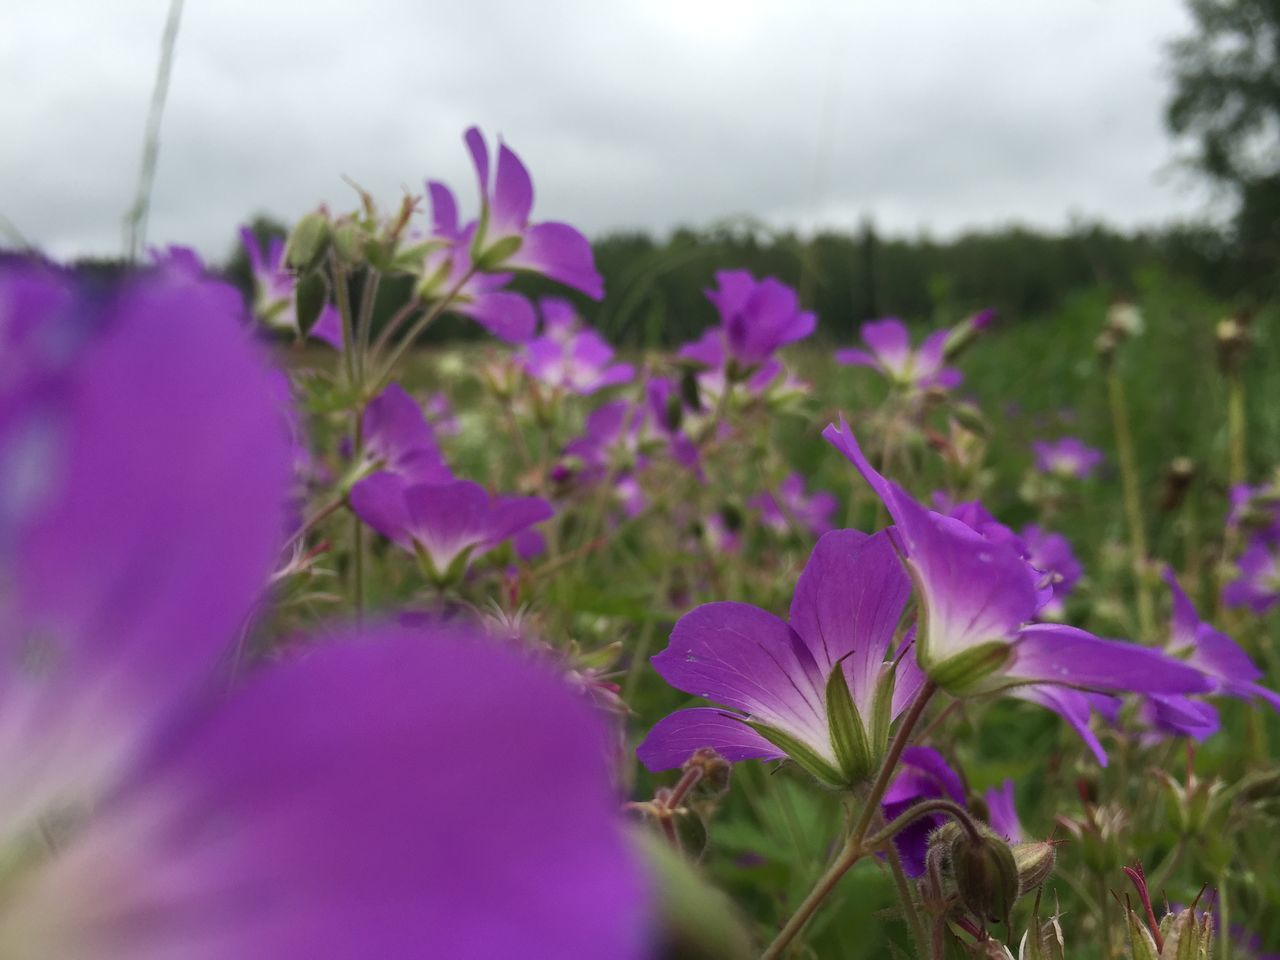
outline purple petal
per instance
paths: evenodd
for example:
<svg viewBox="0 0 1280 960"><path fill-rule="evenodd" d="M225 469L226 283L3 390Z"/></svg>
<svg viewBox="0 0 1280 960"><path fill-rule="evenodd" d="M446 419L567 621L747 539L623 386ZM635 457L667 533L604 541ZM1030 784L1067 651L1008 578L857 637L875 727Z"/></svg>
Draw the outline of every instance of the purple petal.
<svg viewBox="0 0 1280 960"><path fill-rule="evenodd" d="M410 532L411 521L404 495L407 484L403 478L386 471L380 471L356 483L349 494L350 507L362 521L386 538L407 549L412 549L412 538Z"/></svg>
<svg viewBox="0 0 1280 960"><path fill-rule="evenodd" d="M497 236L520 234L527 224L533 201L533 187L527 170L514 152L504 144L500 143L493 197L490 228Z"/></svg>
<svg viewBox="0 0 1280 960"><path fill-rule="evenodd" d="M452 310L475 320L497 337L507 342L520 343L531 337L536 329L536 316L532 304L522 295L505 291L487 291L478 293L469 301L458 301L451 305Z"/></svg>
<svg viewBox="0 0 1280 960"><path fill-rule="evenodd" d="M1013 663L1005 670L1009 676L1067 686L1126 692L1159 693L1197 693L1210 691L1212 684L1201 671L1172 659L1156 650L1129 643L1101 639L1074 627L1055 624L1034 624L1021 631Z"/></svg>
<svg viewBox="0 0 1280 960"><path fill-rule="evenodd" d="M988 823L992 830L1011 843L1021 842L1023 838L1023 830L1016 810L1014 784L1012 780L1006 779L1001 787L988 789L985 795L988 811Z"/></svg>
<svg viewBox="0 0 1280 960"><path fill-rule="evenodd" d="M39 801L43 790L81 796L65 779L83 783L110 777L154 722L204 683L249 617L277 558L285 523L291 456L286 412L267 359L249 339L241 310L228 312L227 286L167 272L87 293L66 273L58 297L12 296L8 277L0 270L0 302L25 309L0 320L5 338L24 329L25 378L0 385L0 607L5 620L7 652L0 682L0 758L9 772L0 793L7 814L21 820L23 798Z"/></svg>
<svg viewBox="0 0 1280 960"><path fill-rule="evenodd" d="M505 262L507 266L530 270L578 290L595 300L601 300L604 294L603 279L596 268L590 244L580 232L567 224L555 222L544 222L531 227L524 233L524 241L520 249Z"/></svg>
<svg viewBox="0 0 1280 960"><path fill-rule="evenodd" d="M823 536L817 543L797 583L790 610L790 624L809 649L824 679L829 676L836 663L843 661L845 675L856 706L868 722L874 691L881 667L910 594L910 583L885 531L870 537L856 530L837 530Z"/></svg>
<svg viewBox="0 0 1280 960"><path fill-rule="evenodd" d="M787 624L769 613L744 603L720 602L700 606L677 621L668 648L651 659L655 669L674 688L727 705L800 738L826 758L832 757L823 694L826 684L805 644Z"/></svg>
<svg viewBox="0 0 1280 960"><path fill-rule="evenodd" d="M860 336L876 359L879 365L895 375L902 375L911 357L910 337L902 320L893 317L865 323L860 327Z"/></svg>
<svg viewBox="0 0 1280 960"><path fill-rule="evenodd" d="M878 360L866 351L854 348L846 348L835 351L834 356L837 363L844 365L854 365L865 366L880 369L881 365Z"/></svg>
<svg viewBox="0 0 1280 960"><path fill-rule="evenodd" d="M935 749L915 746L906 748L903 752L898 772L882 800L882 811L886 820L892 820L920 801L933 798L947 798L961 805L965 804L965 792L962 780ZM913 878L924 873L929 834L945 820L941 815L929 815L918 819L896 835L894 843L902 859L905 872Z"/></svg>
<svg viewBox="0 0 1280 960"><path fill-rule="evenodd" d="M309 333L310 337L318 340L339 351L343 350L343 330L340 312L331 304L326 304L322 309L319 317Z"/></svg>
<svg viewBox="0 0 1280 960"><path fill-rule="evenodd" d="M447 239L456 239L459 233L459 221L456 200L451 190L445 185L437 181L429 181L427 185L431 203L432 219L432 232L435 236Z"/></svg>
<svg viewBox="0 0 1280 960"><path fill-rule="evenodd" d="M1105 768L1108 764L1108 758L1105 750L1090 725L1091 702L1087 694L1065 687L1046 685L1033 685L1011 689L1010 695L1041 705L1059 714L1077 733L1093 753L1099 764Z"/></svg>
<svg viewBox="0 0 1280 960"><path fill-rule="evenodd" d="M710 746L728 761L735 762L751 759L782 759L785 754L732 713L714 708L693 708L677 711L659 721L636 750L637 756L647 769L654 772L682 766L696 750Z"/></svg>
<svg viewBox="0 0 1280 960"><path fill-rule="evenodd" d="M464 140L471 155L474 168L476 172L482 198L487 204L489 200L490 183L488 150L483 136L477 127L472 126L464 133Z"/></svg>
<svg viewBox="0 0 1280 960"><path fill-rule="evenodd" d="M409 483L446 483L454 478L439 449L434 433L417 402L397 384L392 383L368 405L363 420L363 428L366 450L373 458L383 461L385 469L400 476Z"/></svg>
<svg viewBox="0 0 1280 960"><path fill-rule="evenodd" d="M622 829L605 759L606 735L599 716L557 677L491 640L436 630L423 634L401 631L329 644L303 659L262 673L174 740L22 893L20 904L29 927L67 949L35 950L42 955L127 956L134 960L304 957L325 960L352 957L446 956L556 958L579 956L646 958L646 882ZM524 785L518 802L512 802L512 784Z"/></svg>

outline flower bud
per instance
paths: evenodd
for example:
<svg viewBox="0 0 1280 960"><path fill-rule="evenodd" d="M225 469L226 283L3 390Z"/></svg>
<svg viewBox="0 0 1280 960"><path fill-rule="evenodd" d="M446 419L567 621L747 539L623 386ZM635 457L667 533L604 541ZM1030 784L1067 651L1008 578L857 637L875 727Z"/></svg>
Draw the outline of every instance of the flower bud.
<svg viewBox="0 0 1280 960"><path fill-rule="evenodd" d="M1188 457L1179 455L1168 463L1163 474L1160 498L1160 509L1165 512L1170 512L1179 508L1183 502L1196 473L1196 462Z"/></svg>
<svg viewBox="0 0 1280 960"><path fill-rule="evenodd" d="M1052 873L1056 865L1056 845L1048 841L1033 841L1014 844L1011 849L1017 869L1019 890L1020 897L1040 887Z"/></svg>
<svg viewBox="0 0 1280 960"><path fill-rule="evenodd" d="M1019 871L1012 851L1005 841L986 828L979 828L980 832L976 837L963 830L950 844L950 855L957 892L963 905L978 918L993 922L1006 922L1019 893Z"/></svg>
<svg viewBox="0 0 1280 960"><path fill-rule="evenodd" d="M685 771L696 768L701 770L701 776L694 788L695 792L707 797L718 799L728 792L730 785L732 765L714 749L707 747L696 750L681 768Z"/></svg>
<svg viewBox="0 0 1280 960"><path fill-rule="evenodd" d="M1193 908L1187 908L1180 911L1167 913L1160 921L1160 932L1163 938L1163 948L1159 955L1159 960L1207 960L1212 954L1213 932L1213 918L1208 912L1198 916Z"/></svg>
<svg viewBox="0 0 1280 960"><path fill-rule="evenodd" d="M286 244L285 259L286 265L292 269L300 271L308 269L318 261L327 248L330 236L330 228L327 215L323 210L311 212L300 219L290 234Z"/></svg>
<svg viewBox="0 0 1280 960"><path fill-rule="evenodd" d="M1126 339L1139 335L1143 332L1145 324L1141 313L1135 305L1122 299L1114 302L1108 310L1106 322L1106 330L1112 333L1118 342L1122 342Z"/></svg>
<svg viewBox="0 0 1280 960"><path fill-rule="evenodd" d="M1217 356L1219 368L1223 374L1229 376L1237 374L1248 351L1250 340L1249 331L1241 318L1232 316L1220 320L1216 327Z"/></svg>

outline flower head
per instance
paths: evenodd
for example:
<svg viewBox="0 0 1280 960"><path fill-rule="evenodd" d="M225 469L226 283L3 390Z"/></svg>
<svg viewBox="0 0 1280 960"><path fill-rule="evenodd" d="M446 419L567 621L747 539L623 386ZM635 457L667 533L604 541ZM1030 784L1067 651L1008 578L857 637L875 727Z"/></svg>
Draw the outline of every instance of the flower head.
<svg viewBox="0 0 1280 960"><path fill-rule="evenodd" d="M793 523L801 530L813 536L821 536L832 528L831 517L838 505L835 495L825 491L817 491L812 494L806 492L805 478L799 472L791 474L780 484L776 493L763 492L752 498L748 505L760 511L763 524L776 533L784 534L790 531Z"/></svg>
<svg viewBox="0 0 1280 960"><path fill-rule="evenodd" d="M964 378L958 370L944 366L944 350L950 331L945 329L932 332L916 350L911 347L909 334L904 323L895 316L865 323L859 330L866 350L853 348L836 351L835 358L839 364L867 366L878 370L893 383L902 387L918 390L926 390L931 388L950 389L959 386Z"/></svg>
<svg viewBox="0 0 1280 960"><path fill-rule="evenodd" d="M909 583L896 563L887 535L868 536L853 530L831 531L819 540L796 586L788 622L754 606L732 602L706 603L676 623L667 649L652 659L655 668L673 687L726 705L680 710L657 723L636 753L651 771L678 767L697 749L710 746L730 761L789 757L823 781L835 785L852 784L868 774L886 739L890 720L899 714L919 689L921 679L908 658L886 660L909 593Z"/></svg>
<svg viewBox="0 0 1280 960"><path fill-rule="evenodd" d="M605 388L629 382L635 375L634 366L624 363L612 363L615 352L597 331L588 329L574 330L565 328L564 308L572 309L563 301L547 298L542 303L544 315L556 319L544 328L543 334L528 341L522 347L519 360L526 372L535 379L553 388L585 396Z"/></svg>
<svg viewBox="0 0 1280 960"><path fill-rule="evenodd" d="M453 475L440 450L433 430L416 401L398 384L392 383L367 406L363 421L364 451L371 469L385 470L410 483L446 483L454 480Z"/></svg>
<svg viewBox="0 0 1280 960"><path fill-rule="evenodd" d="M383 471L363 479L352 488L350 498L352 509L368 525L403 548L418 556L429 576L437 580L448 580L460 575L466 564L527 528L555 515L549 503L539 497L493 496L476 482L460 480L444 483L407 483L396 475Z"/></svg>
<svg viewBox="0 0 1280 960"><path fill-rule="evenodd" d="M590 244L580 232L567 224L556 222L530 223L530 216L534 198L531 178L519 157L504 143L499 142L498 154L491 175L489 151L484 138L477 127L467 130L464 138L475 168L481 192L482 214L470 238L473 259L485 270L528 270L565 284L599 301L603 295L603 281L595 266Z"/></svg>
<svg viewBox="0 0 1280 960"><path fill-rule="evenodd" d="M1038 525L1032 524L1023 528L1020 537L1026 548L1026 557L1029 563L1044 575L1052 592L1051 596L1039 612L1040 618L1060 620L1065 612L1065 602L1081 578L1084 570L1075 555L1070 541L1062 534L1045 530Z"/></svg>
<svg viewBox="0 0 1280 960"><path fill-rule="evenodd" d="M1100 450L1088 446L1076 437L1063 437L1056 441L1036 441L1032 445L1037 470L1043 473L1070 479L1085 479L1092 475L1104 459Z"/></svg>
<svg viewBox="0 0 1280 960"><path fill-rule="evenodd" d="M988 536L961 521L928 510L873 469L843 419L839 427L829 425L823 435L853 463L885 505L894 522L893 541L914 582L920 609L915 649L920 666L938 685L957 695L1009 688L1015 695L1034 700L1063 714L1087 740L1089 704L1080 690L1186 693L1204 692L1210 685L1198 671L1152 650L1132 644L1101 639L1075 627L1032 622L1053 596L1041 572L1028 563L1018 542L999 535ZM1090 744L1101 757L1101 749L1092 738Z"/></svg>
<svg viewBox="0 0 1280 960"><path fill-rule="evenodd" d="M744 371L754 369L771 358L779 348L809 336L816 328L816 315L800 309L798 298L794 290L771 276L758 281L746 270L728 270L715 273L716 287L704 292L719 312L721 322L718 331L729 357Z"/></svg>
<svg viewBox="0 0 1280 960"><path fill-rule="evenodd" d="M1237 577L1223 588L1222 600L1229 607L1247 606L1259 615L1265 614L1280 603L1280 541L1270 542L1266 536L1256 535L1237 560Z"/></svg>

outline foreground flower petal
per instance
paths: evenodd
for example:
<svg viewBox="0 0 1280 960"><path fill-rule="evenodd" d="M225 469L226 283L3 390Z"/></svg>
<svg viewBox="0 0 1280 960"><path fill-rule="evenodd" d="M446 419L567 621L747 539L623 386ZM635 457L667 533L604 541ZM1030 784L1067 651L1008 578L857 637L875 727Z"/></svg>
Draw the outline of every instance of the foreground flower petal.
<svg viewBox="0 0 1280 960"><path fill-rule="evenodd" d="M23 378L0 386L0 575L8 584L0 602L8 654L0 678L0 760L8 772L0 789L0 810L9 829L20 829L39 810L93 796L117 775L153 723L205 682L244 624L275 562L285 524L291 448L277 384L222 285L167 271L89 295L72 276L36 266L17 266L0 273L0 325L7 340L24 331ZM43 307L32 294L19 303L14 288L44 287Z"/></svg>
<svg viewBox="0 0 1280 960"><path fill-rule="evenodd" d="M163 746L57 856L8 896L0 917L0 954L48 957L212 960L230 957L355 957L460 956L493 957L646 956L644 880L621 828L604 758L606 738L599 717L557 678L490 639L437 630L424 634L398 632L341 642L260 675Z"/></svg>

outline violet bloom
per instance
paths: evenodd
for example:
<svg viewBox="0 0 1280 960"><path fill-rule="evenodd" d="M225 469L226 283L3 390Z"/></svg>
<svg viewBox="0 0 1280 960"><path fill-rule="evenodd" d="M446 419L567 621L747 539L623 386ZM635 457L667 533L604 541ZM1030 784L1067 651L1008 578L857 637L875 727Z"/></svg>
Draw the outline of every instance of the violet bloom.
<svg viewBox="0 0 1280 960"><path fill-rule="evenodd" d="M679 710L658 722L637 750L637 756L652 772L680 766L697 748L712 747L731 762L789 757L828 785L851 785L872 772L888 737L888 724L908 705L923 681L909 659L885 660L911 589L885 533L869 536L852 529L829 532L819 541L797 583L788 622L749 604L721 601L700 606L677 621L667 649L651 659L655 668L672 687L726 705ZM851 751L844 729L861 730L862 747Z"/></svg>
<svg viewBox="0 0 1280 960"><path fill-rule="evenodd" d="M1228 696L1247 701L1261 699L1280 712L1280 695L1258 683L1264 674L1235 641L1200 618L1192 602L1180 586L1172 570L1165 568L1164 578L1170 590L1173 605L1170 634L1165 648L1169 654L1184 660L1188 665L1202 672L1211 684L1210 693ZM1149 698L1153 705L1152 716L1158 729L1174 733L1184 733L1201 739L1218 729L1217 715L1211 706L1185 697L1153 695Z"/></svg>
<svg viewBox="0 0 1280 960"><path fill-rule="evenodd" d="M703 291L720 313L721 324L717 331L722 338L729 357L742 371L753 370L770 359L779 348L809 336L816 327L816 317L813 313L801 310L796 292L772 276L757 281L752 274L744 270L718 271L715 275L717 287Z"/></svg>
<svg viewBox="0 0 1280 960"><path fill-rule="evenodd" d="M1086 479L1092 475L1103 460L1103 455L1100 450L1088 446L1076 437L1064 437L1054 441L1035 441L1032 445L1036 469L1043 473L1069 479Z"/></svg>
<svg viewBox="0 0 1280 960"><path fill-rule="evenodd" d="M1246 535L1251 539L1258 538L1268 545L1280 545L1280 490L1275 485L1253 486L1239 484L1232 487L1229 494L1230 510L1227 520L1228 529Z"/></svg>
<svg viewBox="0 0 1280 960"><path fill-rule="evenodd" d="M1091 705L1081 690L1181 694L1207 691L1210 685L1198 670L1135 644L1104 640L1071 626L1033 622L1052 595L1041 573L1025 560L1017 544L1003 537L989 537L958 520L928 510L871 468L843 418L839 427L828 425L823 435L853 463L885 505L894 522L893 539L910 572L920 602L916 655L920 665L936 684L957 696L1005 690L1058 711L1076 728L1103 763L1106 757L1087 725Z"/></svg>
<svg viewBox="0 0 1280 960"><path fill-rule="evenodd" d="M743 381L738 380L742 372L731 368L733 364L732 356L726 348L724 332L719 326L706 331L696 340L682 346L677 352L678 358L689 362L697 367L696 378L699 394L705 406L716 407L727 390L741 389L749 397L760 397L785 373L783 365L777 358L770 358L756 365Z"/></svg>
<svg viewBox="0 0 1280 960"><path fill-rule="evenodd" d="M635 375L634 366L624 363L612 363L615 352L597 331L586 329L575 332L566 332L562 319L556 319L551 331L526 342L517 358L529 376L553 388L581 395L588 395L606 388L629 382ZM547 298L541 302L545 316L548 312L548 300L557 305L550 307L550 316L562 318L565 302Z"/></svg>
<svg viewBox="0 0 1280 960"><path fill-rule="evenodd" d="M454 478L440 450L433 430L416 401L397 384L391 383L368 406L362 420L366 471L384 470L411 484L439 484L451 482Z"/></svg>
<svg viewBox="0 0 1280 960"><path fill-rule="evenodd" d="M936 798L947 799L964 807L966 798L963 782L938 751L924 746L910 746L903 751L897 772L880 804L885 821L891 821L922 801ZM948 820L943 814L929 814L914 821L896 835L893 841L908 876L919 877L925 872L929 835Z"/></svg>
<svg viewBox="0 0 1280 960"><path fill-rule="evenodd" d="M596 269L590 244L580 232L567 224L557 222L529 223L534 198L532 183L526 168L515 153L501 141L491 179L489 153L483 136L475 126L467 130L464 138L478 177L483 208L477 231L472 242L475 260L486 270L511 269L532 271L576 289L595 300L603 298L603 279Z"/></svg>
<svg viewBox="0 0 1280 960"><path fill-rule="evenodd" d="M805 479L802 474L796 472L789 475L779 486L776 494L765 492L757 495L749 502L749 506L760 511L762 524L781 536L790 532L793 522L799 531L818 537L832 529L831 517L839 504L834 495L825 491L818 491L807 495Z"/></svg>
<svg viewBox="0 0 1280 960"><path fill-rule="evenodd" d="M285 266L285 240L275 235L269 238L265 248L260 245L256 235L249 226L240 229L241 241L249 260L255 293L253 307L255 315L268 326L301 336L297 315L296 302L297 279ZM343 333L340 315L332 304L326 304L308 335L341 351Z"/></svg>
<svg viewBox="0 0 1280 960"><path fill-rule="evenodd" d="M1061 619L1065 613L1065 601L1081 578L1084 570L1075 555L1070 541L1062 534L1044 530L1037 525L1031 524L1022 529L1020 536L1026 547L1026 560L1043 574L1052 592L1051 597L1040 610L1040 617L1047 619Z"/></svg>
<svg viewBox="0 0 1280 960"><path fill-rule="evenodd" d="M452 581L463 573L467 564L525 529L554 516L552 506L539 497L493 496L478 483L462 480L437 484L411 484L385 470L363 479L352 488L349 499L353 510L367 525L419 558L428 577L438 582Z"/></svg>
<svg viewBox="0 0 1280 960"><path fill-rule="evenodd" d="M1230 607L1248 606L1255 614L1263 615L1280 603L1280 542L1270 543L1265 536L1256 535L1237 561L1237 577L1223 588L1222 597L1224 603Z"/></svg>
<svg viewBox="0 0 1280 960"><path fill-rule="evenodd" d="M994 832L1012 844L1022 842L1024 834L1015 805L1014 781L1006 779L1000 787L987 789L985 796L988 811L987 823Z"/></svg>
<svg viewBox="0 0 1280 960"><path fill-rule="evenodd" d="M441 390L428 395L425 406L425 412L436 433L443 436L450 437L458 436L462 430L459 419L447 394Z"/></svg>
<svg viewBox="0 0 1280 960"><path fill-rule="evenodd" d="M938 330L928 335L917 350L912 348L908 331L904 323L895 316L865 323L859 329L866 350L853 348L837 350L834 358L839 364L866 366L878 370L895 385L914 390L926 390L931 388L950 389L958 387L964 378L958 370L944 366L944 350L950 331Z"/></svg>
<svg viewBox="0 0 1280 960"><path fill-rule="evenodd" d="M508 342L523 342L533 335L536 328L536 316L532 305L524 296L504 289L515 276L510 272L481 272L473 261L471 251L478 226L474 223L460 227L456 201L448 186L431 180L427 185L432 207L432 234L441 242L425 254L418 294L428 301L450 296L449 310L474 320L495 336Z"/></svg>
<svg viewBox="0 0 1280 960"><path fill-rule="evenodd" d="M4 956L218 960L228 957L487 956L645 956L643 879L620 829L603 753L606 740L599 717L555 677L484 637L386 630L334 640L232 685L224 668L235 639L251 617L278 554L290 476L290 446L271 371L227 304L224 285L154 276L83 290L70 275L34 263L0 268L0 336L22 376L0 378L0 570L7 585L0 603L11 648L0 676L0 748L8 775L0 792L10 848L0 946ZM512 799L510 784L555 784ZM494 763L492 744L511 750Z"/></svg>

